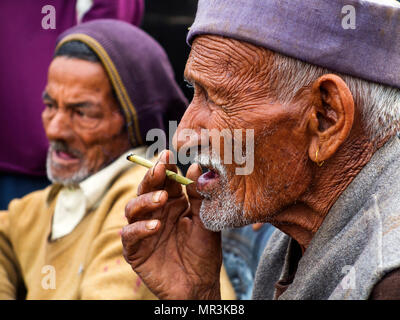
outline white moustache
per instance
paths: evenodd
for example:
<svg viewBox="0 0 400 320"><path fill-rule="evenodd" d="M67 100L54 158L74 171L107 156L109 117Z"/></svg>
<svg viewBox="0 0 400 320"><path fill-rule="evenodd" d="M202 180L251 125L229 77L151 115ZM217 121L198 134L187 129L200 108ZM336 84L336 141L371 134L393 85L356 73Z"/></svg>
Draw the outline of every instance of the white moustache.
<svg viewBox="0 0 400 320"><path fill-rule="evenodd" d="M209 154L204 154L206 153L199 154L197 151L194 156L193 161L201 165L202 166L209 168L218 172L221 177L226 178L227 176L226 169L221 160L219 156L214 152L213 151L211 155Z"/></svg>

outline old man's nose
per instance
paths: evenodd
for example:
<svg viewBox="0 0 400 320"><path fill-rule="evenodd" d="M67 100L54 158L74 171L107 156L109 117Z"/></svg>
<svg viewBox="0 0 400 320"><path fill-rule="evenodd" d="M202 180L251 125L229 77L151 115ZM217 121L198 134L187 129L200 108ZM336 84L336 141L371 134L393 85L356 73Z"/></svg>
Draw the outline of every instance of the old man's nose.
<svg viewBox="0 0 400 320"><path fill-rule="evenodd" d="M71 136L71 130L72 130L70 121L69 120L69 116L64 112L60 112L60 111L55 113L53 117L52 117L48 122L46 126L45 124L46 134L49 140L68 140Z"/></svg>
<svg viewBox="0 0 400 320"><path fill-rule="evenodd" d="M198 130L187 128L182 128L178 127L173 137L173 146L178 152L182 148L186 149L199 147L203 145L203 144L208 145L208 137L205 129Z"/></svg>

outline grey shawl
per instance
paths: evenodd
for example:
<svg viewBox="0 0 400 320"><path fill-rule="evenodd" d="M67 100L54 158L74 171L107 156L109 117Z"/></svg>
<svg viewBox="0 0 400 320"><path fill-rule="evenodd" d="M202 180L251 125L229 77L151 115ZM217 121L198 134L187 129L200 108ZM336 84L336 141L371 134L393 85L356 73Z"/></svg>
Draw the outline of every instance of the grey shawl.
<svg viewBox="0 0 400 320"><path fill-rule="evenodd" d="M293 282L278 299L368 299L372 289L385 274L400 267L400 141L397 136L388 142L374 154L370 161L360 172L332 207L320 228L315 235L305 253L299 262L296 274ZM253 293L253 299L273 299L275 290L274 284L288 273L288 260L292 238L276 229L264 251L257 270Z"/></svg>

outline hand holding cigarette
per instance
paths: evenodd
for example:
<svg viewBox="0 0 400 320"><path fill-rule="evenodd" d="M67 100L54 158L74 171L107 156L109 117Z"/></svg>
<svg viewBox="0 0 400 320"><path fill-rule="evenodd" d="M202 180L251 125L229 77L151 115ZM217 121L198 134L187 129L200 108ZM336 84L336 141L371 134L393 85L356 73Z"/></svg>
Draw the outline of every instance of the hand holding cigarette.
<svg viewBox="0 0 400 320"><path fill-rule="evenodd" d="M189 183L184 194L182 186L187 181L178 181L172 177L176 178L177 167L170 160L173 156L171 151L164 151L152 170L147 171L137 191L138 196L129 201L125 209L125 214L129 224L123 228L121 235L124 251L124 257L150 290L160 299L220 299L220 273L222 261L221 239L220 233L210 231L205 228L200 218L200 208L204 198L197 192L195 183ZM192 164L189 168L187 174L191 182L196 181L202 173L201 167L197 164ZM153 162L130 155L129 160L147 167L153 167ZM176 175L166 177L169 170Z"/></svg>

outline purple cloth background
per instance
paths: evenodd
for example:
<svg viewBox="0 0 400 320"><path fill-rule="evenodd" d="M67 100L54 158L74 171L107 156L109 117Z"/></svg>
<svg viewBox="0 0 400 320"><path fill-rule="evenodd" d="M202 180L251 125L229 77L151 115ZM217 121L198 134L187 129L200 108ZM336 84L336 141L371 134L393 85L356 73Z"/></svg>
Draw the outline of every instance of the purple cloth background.
<svg viewBox="0 0 400 320"><path fill-rule="evenodd" d="M90 10L86 13L82 19L82 22L86 22L92 20L102 18L116 19L124 21L132 24L136 26L140 26L144 13L145 5L143 0L94 0L93 5Z"/></svg>
<svg viewBox="0 0 400 320"><path fill-rule="evenodd" d="M187 38L189 45L197 35L206 34L220 35L249 42L292 57L342 73L358 77L367 80L400 88L400 8L380 5L362 0L304 0L300 1L286 0L199 0L197 14ZM348 4L354 7L356 15L356 29L344 29L341 22L347 13L342 13L342 8Z"/></svg>
<svg viewBox="0 0 400 320"><path fill-rule="evenodd" d="M57 37L65 30L76 24L76 0L1 0L0 5L0 68L1 72L0 85L0 172L19 173L31 175L45 175L45 162L48 144L41 121L41 114L44 108L41 97L46 83L47 71L54 52ZM143 16L144 0L120 0L116 1L94 0L91 10L85 14L82 20L86 21L101 18L119 18L130 23L139 24ZM44 5L53 5L56 10L56 30L44 30L41 26L42 17L46 16L40 12Z"/></svg>

